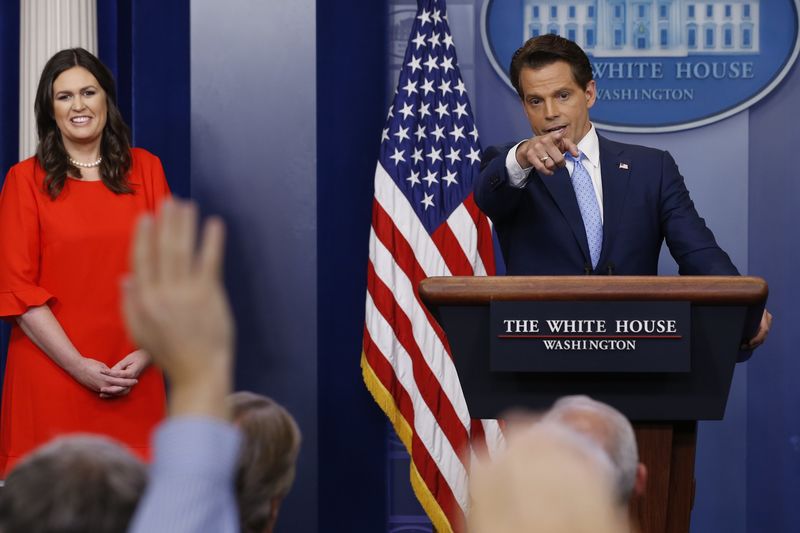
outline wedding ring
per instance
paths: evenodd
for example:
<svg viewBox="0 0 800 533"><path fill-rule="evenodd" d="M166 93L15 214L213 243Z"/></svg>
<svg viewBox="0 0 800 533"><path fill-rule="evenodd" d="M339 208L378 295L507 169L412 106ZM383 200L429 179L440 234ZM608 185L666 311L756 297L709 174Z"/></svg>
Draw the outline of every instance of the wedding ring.
<svg viewBox="0 0 800 533"><path fill-rule="evenodd" d="M545 156L539 158L542 163L546 162L547 160L551 159L549 155L545 155Z"/></svg>

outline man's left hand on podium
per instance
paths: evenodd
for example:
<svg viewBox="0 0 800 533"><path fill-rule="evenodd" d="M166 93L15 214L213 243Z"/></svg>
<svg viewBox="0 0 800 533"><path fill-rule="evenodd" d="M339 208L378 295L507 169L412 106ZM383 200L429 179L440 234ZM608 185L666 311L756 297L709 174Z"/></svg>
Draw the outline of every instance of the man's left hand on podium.
<svg viewBox="0 0 800 533"><path fill-rule="evenodd" d="M753 350L762 344L766 339L771 327L773 317L767 309L764 310L758 331L754 337L747 343L742 346L742 349Z"/></svg>

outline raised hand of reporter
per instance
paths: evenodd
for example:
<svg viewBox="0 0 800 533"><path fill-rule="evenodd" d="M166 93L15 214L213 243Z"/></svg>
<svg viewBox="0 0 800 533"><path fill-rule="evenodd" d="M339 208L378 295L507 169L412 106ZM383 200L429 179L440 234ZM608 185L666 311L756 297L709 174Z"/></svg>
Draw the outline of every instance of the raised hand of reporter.
<svg viewBox="0 0 800 533"><path fill-rule="evenodd" d="M221 276L224 242L224 227L220 219L212 218L207 221L197 251L197 210L191 202L171 201L164 202L157 217L142 216L137 226L132 253L132 275L124 287L123 309L127 326L135 342L152 356L154 362L162 367L172 384L170 403L173 414L202 414L224 418L228 417L222 400L231 389L234 327Z"/></svg>

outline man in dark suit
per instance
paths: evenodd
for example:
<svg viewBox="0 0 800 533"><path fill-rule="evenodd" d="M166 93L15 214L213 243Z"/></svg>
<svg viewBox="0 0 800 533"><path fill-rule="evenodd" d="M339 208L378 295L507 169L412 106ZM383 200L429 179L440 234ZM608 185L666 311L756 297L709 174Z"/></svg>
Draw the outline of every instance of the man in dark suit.
<svg viewBox="0 0 800 533"><path fill-rule="evenodd" d="M513 56L509 76L520 97L535 136L512 146L489 148L484 154L481 173L475 185L476 204L494 221L509 275L568 275L585 274L656 275L660 248L664 238L683 275L738 275L738 271L697 212L673 158L666 152L641 146L618 143L599 136L589 118L589 110L596 101L596 86L588 58L578 44L550 33L527 41ZM770 327L771 315L765 310L759 332L750 343L750 349L762 343Z"/></svg>

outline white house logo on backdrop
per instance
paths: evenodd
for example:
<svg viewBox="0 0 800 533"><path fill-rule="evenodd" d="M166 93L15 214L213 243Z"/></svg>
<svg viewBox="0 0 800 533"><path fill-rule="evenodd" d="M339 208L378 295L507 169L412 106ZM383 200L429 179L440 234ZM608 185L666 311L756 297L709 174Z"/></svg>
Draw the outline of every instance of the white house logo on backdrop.
<svg viewBox="0 0 800 533"><path fill-rule="evenodd" d="M548 0L486 0L482 12L482 36L486 53L498 74L511 86L507 72L513 52L527 39L548 33L557 34L577 42L590 56L598 86L598 99L592 111L592 120L606 130L649 132L682 130L715 122L745 109L767 95L787 74L800 50L798 35L798 0Z"/></svg>

